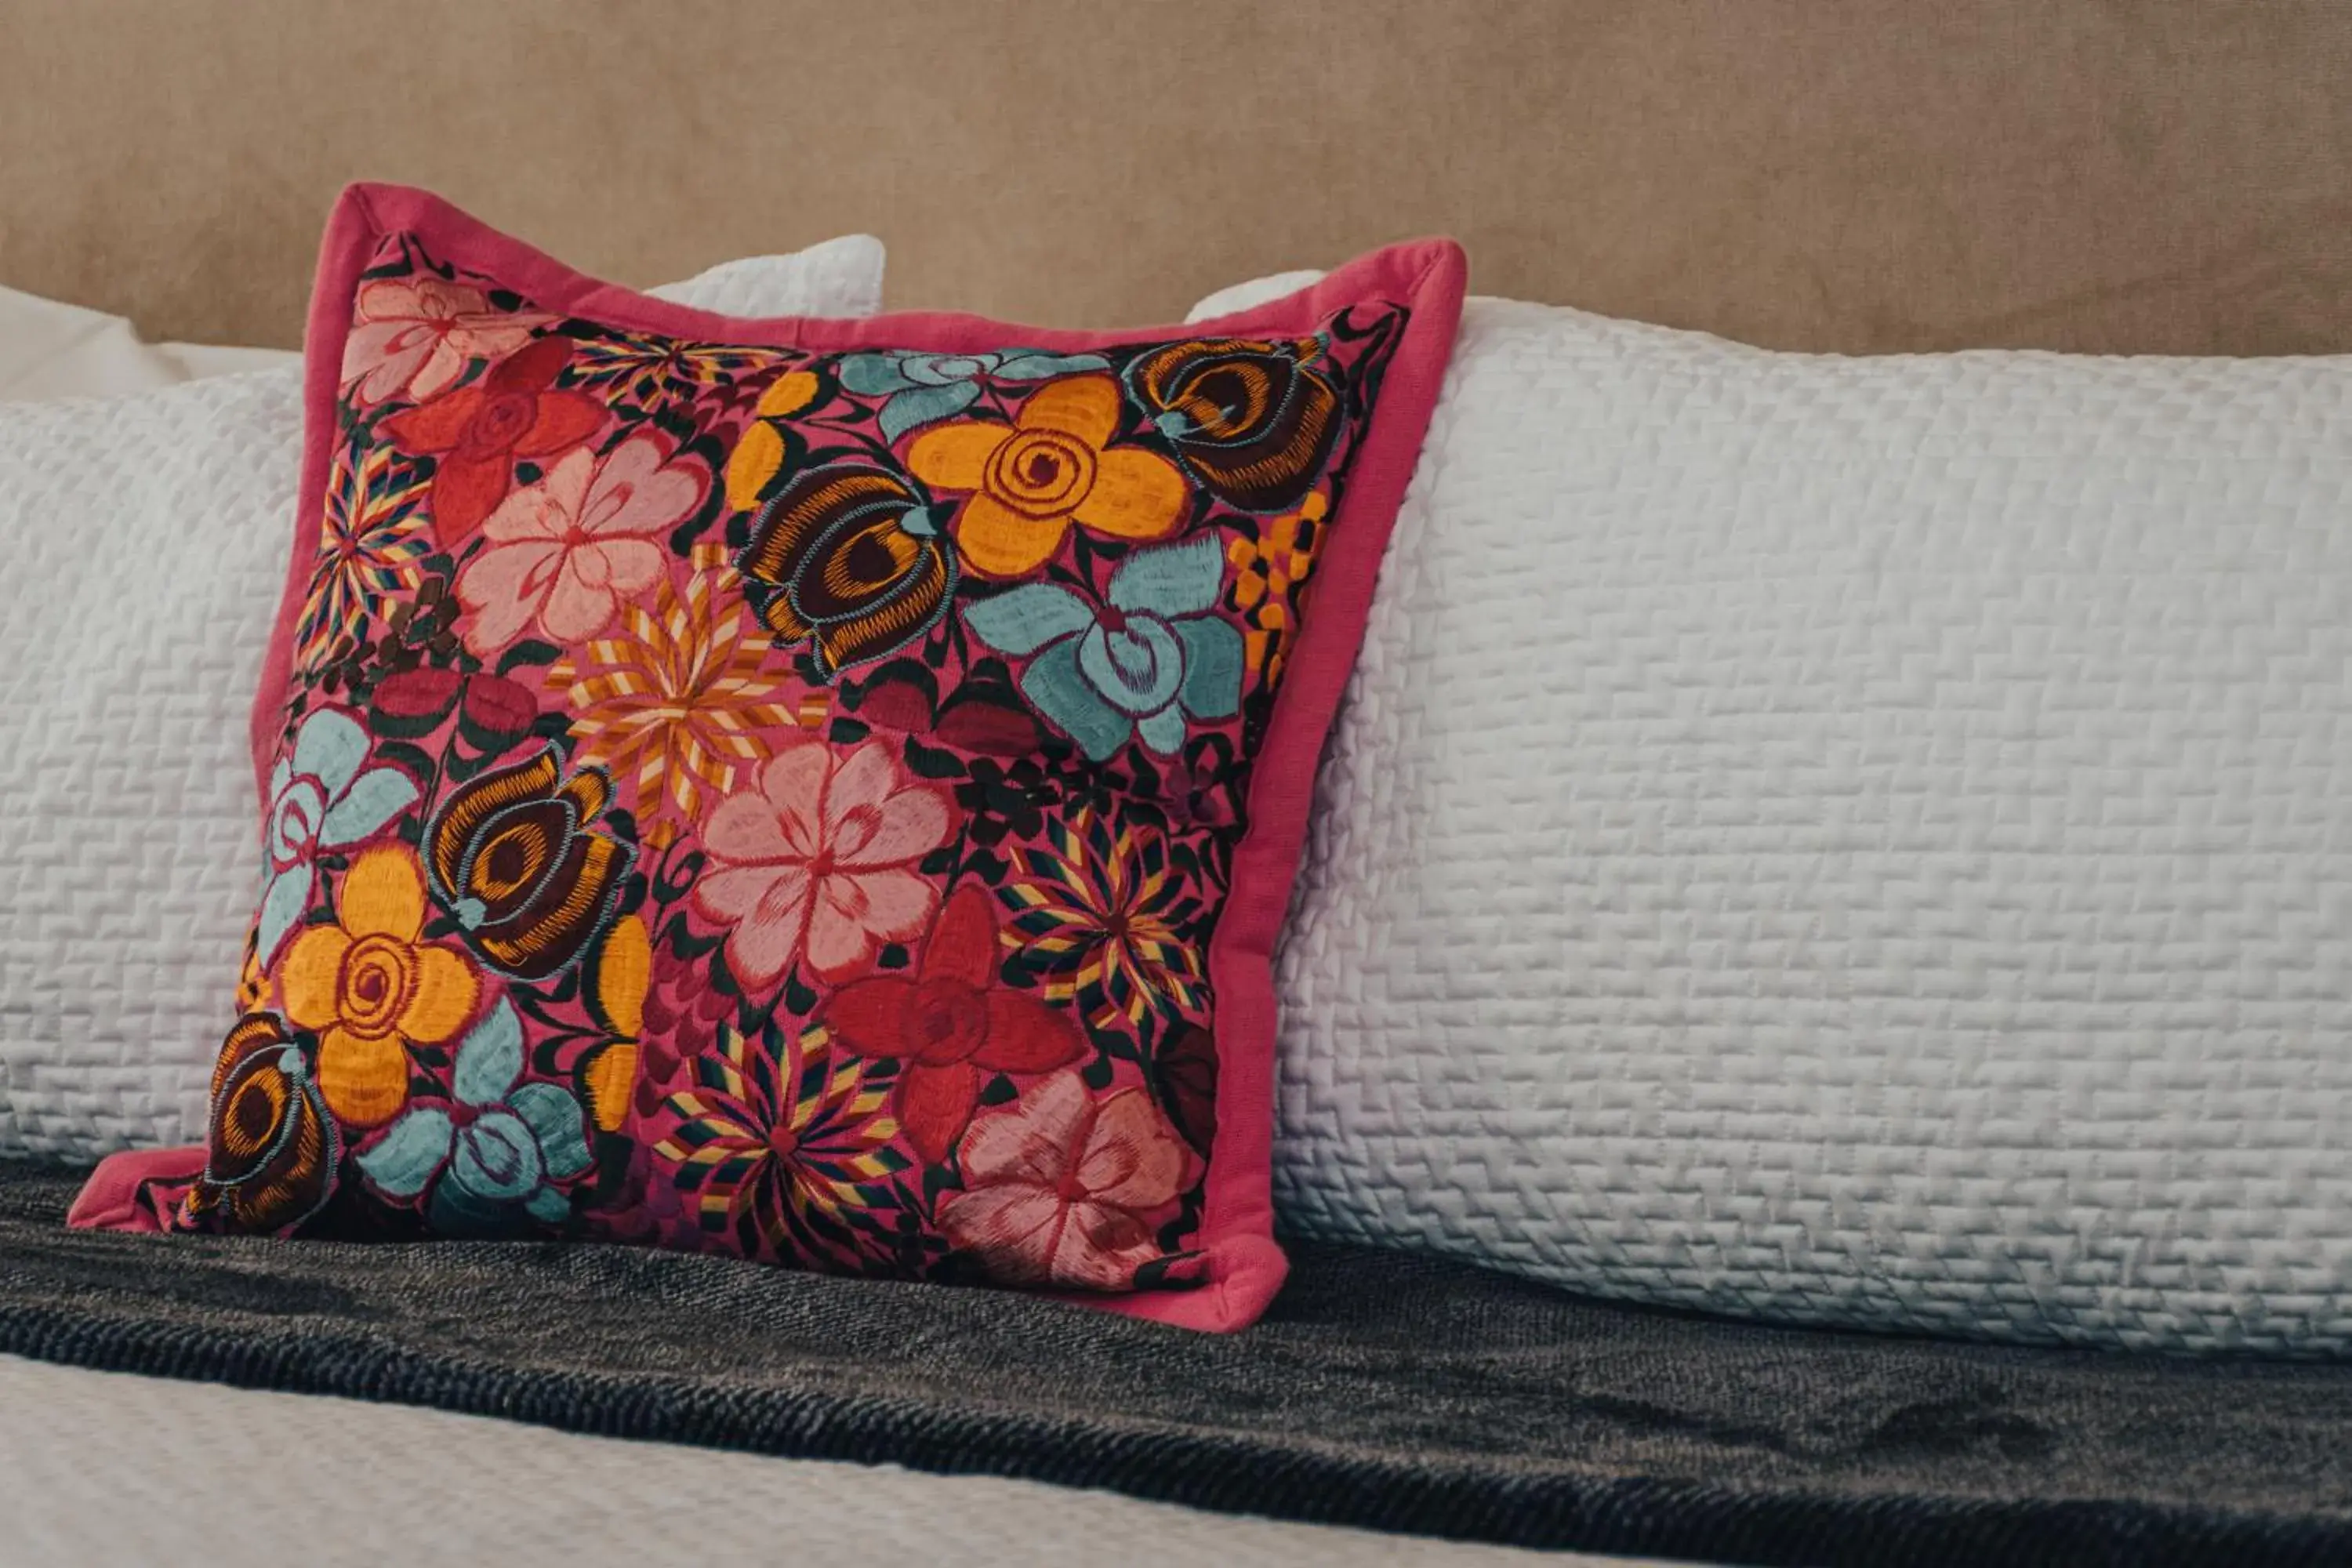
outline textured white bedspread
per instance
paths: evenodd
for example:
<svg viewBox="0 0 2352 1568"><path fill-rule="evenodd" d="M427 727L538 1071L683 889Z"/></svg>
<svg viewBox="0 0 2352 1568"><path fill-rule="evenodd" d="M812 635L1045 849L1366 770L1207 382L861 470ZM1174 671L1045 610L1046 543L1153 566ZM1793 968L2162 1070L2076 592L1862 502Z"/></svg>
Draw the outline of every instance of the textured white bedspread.
<svg viewBox="0 0 2352 1568"><path fill-rule="evenodd" d="M1018 1564L1033 1568L1129 1562L1322 1568L1499 1568L1509 1563L1623 1563L1233 1516L1022 1480L959 1477L608 1439L434 1410L92 1372L0 1356L0 1563L9 1568L119 1568L236 1563L239 1568L314 1568L392 1563L496 1563L502 1568L670 1562Z"/></svg>

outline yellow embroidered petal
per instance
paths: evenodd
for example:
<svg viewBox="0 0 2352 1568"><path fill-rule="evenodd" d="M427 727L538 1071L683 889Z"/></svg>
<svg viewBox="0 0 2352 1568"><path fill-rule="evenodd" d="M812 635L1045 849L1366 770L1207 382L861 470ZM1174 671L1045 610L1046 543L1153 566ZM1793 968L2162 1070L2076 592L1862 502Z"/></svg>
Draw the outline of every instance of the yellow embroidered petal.
<svg viewBox="0 0 2352 1568"><path fill-rule="evenodd" d="M285 1015L300 1028L322 1028L335 1020L341 963L352 942L342 930L333 925L314 925L303 931L289 952L278 972Z"/></svg>
<svg viewBox="0 0 2352 1568"><path fill-rule="evenodd" d="M1007 426L982 421L960 421L929 429L913 443L907 455L908 468L918 478L937 489L970 490L981 488L991 458L1013 432Z"/></svg>
<svg viewBox="0 0 2352 1568"><path fill-rule="evenodd" d="M476 977L468 963L448 949L429 946L416 949L414 991L397 1026L402 1033L421 1043L436 1044L451 1038L472 1013L478 988Z"/></svg>
<svg viewBox="0 0 2352 1568"><path fill-rule="evenodd" d="M1161 538L1174 530L1183 516L1188 489L1181 473L1170 460L1141 447L1116 447L1099 453L1095 485L1076 508L1076 521L1091 530L1129 539L1146 540Z"/></svg>
<svg viewBox="0 0 2352 1568"><path fill-rule="evenodd" d="M640 1048L633 1041L617 1041L597 1055L586 1069L586 1085L592 1119L603 1131L617 1131L627 1117L630 1092L635 1084Z"/></svg>
<svg viewBox="0 0 2352 1568"><path fill-rule="evenodd" d="M985 576L1017 577L1031 572L1055 553L1068 531L1068 517L1036 519L1023 515L983 494L972 497L962 509L956 528L955 538L965 564Z"/></svg>
<svg viewBox="0 0 2352 1568"><path fill-rule="evenodd" d="M383 845L363 852L352 864L341 886L337 914L343 930L354 938L381 934L404 943L414 943L421 931L425 907L422 871L414 851L402 845Z"/></svg>
<svg viewBox="0 0 2352 1568"><path fill-rule="evenodd" d="M632 914L619 919L605 938L595 968L596 995L605 1022L618 1034L633 1039L641 1032L644 1003L650 982L652 950L646 928L641 917Z"/></svg>
<svg viewBox="0 0 2352 1568"><path fill-rule="evenodd" d="M787 417L807 406L816 396L820 384L816 374L804 370L787 372L770 384L758 402L754 412L759 417L768 419Z"/></svg>
<svg viewBox="0 0 2352 1568"><path fill-rule="evenodd" d="M772 426L757 422L745 431L729 458L725 472L726 500L731 510L748 510L757 505L761 492L782 468L785 450L782 437Z"/></svg>
<svg viewBox="0 0 2352 1568"><path fill-rule="evenodd" d="M353 1127L371 1127L388 1121L401 1109L408 1094L408 1059L402 1042L396 1035L368 1038L334 1026L322 1036L318 1062L318 1083L330 1109L340 1121Z"/></svg>
<svg viewBox="0 0 2352 1568"><path fill-rule="evenodd" d="M1093 374L1052 381L1031 396L1020 410L1018 420L1021 429L1054 428L1098 449L1108 441L1117 426L1120 401L1117 384L1107 374Z"/></svg>

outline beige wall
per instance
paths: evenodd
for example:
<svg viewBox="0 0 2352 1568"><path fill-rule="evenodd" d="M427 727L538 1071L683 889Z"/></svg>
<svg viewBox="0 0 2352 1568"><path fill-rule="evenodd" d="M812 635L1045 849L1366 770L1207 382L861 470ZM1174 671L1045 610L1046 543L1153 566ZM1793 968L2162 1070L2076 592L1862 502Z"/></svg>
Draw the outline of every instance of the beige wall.
<svg viewBox="0 0 2352 1568"><path fill-rule="evenodd" d="M356 175L421 182L587 269L641 284L732 256L866 228L888 241L895 304L961 307L1045 322L1107 324L1173 316L1212 287L1417 232L1451 231L1470 245L1478 289L1710 329L1762 343L1853 350L1983 344L2239 353L2352 349L2352 4L2243 0L0 0L0 282L129 312L158 335L294 342L317 228L335 188Z"/></svg>

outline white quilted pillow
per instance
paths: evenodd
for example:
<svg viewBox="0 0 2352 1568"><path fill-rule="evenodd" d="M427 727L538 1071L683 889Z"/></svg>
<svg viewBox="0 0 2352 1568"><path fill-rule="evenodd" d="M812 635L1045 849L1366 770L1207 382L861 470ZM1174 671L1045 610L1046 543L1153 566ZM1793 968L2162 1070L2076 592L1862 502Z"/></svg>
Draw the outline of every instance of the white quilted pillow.
<svg viewBox="0 0 2352 1568"><path fill-rule="evenodd" d="M282 584L302 447L299 369L289 368L197 380L117 397L0 404L0 575L8 601L0 621L0 1152L88 1158L127 1146L195 1141L261 870L247 718ZM863 236L833 240L794 255L735 260L655 295L736 315L869 316L880 309L882 245Z"/></svg>
<svg viewBox="0 0 2352 1568"><path fill-rule="evenodd" d="M1473 300L1321 779L1314 836L1286 954L1276 1201L1294 1233L1439 1248L1599 1294L1784 1320L2172 1350L2352 1351L2352 359L2121 359L2000 352L1860 359L1778 353L1544 306Z"/></svg>

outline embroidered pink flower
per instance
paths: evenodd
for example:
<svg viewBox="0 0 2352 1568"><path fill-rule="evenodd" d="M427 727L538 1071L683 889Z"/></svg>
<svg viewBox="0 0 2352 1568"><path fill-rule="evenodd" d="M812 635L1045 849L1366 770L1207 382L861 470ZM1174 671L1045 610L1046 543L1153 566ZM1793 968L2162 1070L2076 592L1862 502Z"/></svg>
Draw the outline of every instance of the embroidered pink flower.
<svg viewBox="0 0 2352 1568"><path fill-rule="evenodd" d="M654 584L667 570L666 534L700 506L710 486L708 472L693 460L671 463L671 449L655 436L634 436L599 460L584 447L567 453L541 480L510 493L481 524L485 548L467 563L457 580L458 596L472 615L464 633L468 647L486 658L511 643L534 623L548 638L562 646L578 643L606 628L625 601Z"/></svg>
<svg viewBox="0 0 2352 1568"><path fill-rule="evenodd" d="M353 323L345 345L341 380L362 404L371 405L400 394L421 402L456 383L471 359L498 359L518 349L535 329L556 320L544 312L496 310L478 289L433 278L374 279L362 285L357 293Z"/></svg>
<svg viewBox="0 0 2352 1568"><path fill-rule="evenodd" d="M978 1116L961 1149L965 1190L943 1197L940 1215L951 1245L975 1254L997 1281L1102 1289L1127 1289L1138 1267L1160 1256L1151 1215L1178 1198L1185 1173L1186 1152L1145 1089L1129 1086L1097 1100L1076 1069L1058 1074L1000 1110Z"/></svg>
<svg viewBox="0 0 2352 1568"><path fill-rule="evenodd" d="M939 890L915 865L952 836L954 813L947 793L906 774L888 743L873 740L839 752L816 736L803 731L778 740L776 754L761 768L751 788L723 799L703 826L708 867L693 889L693 904L707 919L730 923L726 953L736 976L748 986L770 985L801 959L818 978L836 982L869 966L881 946L921 935L939 904Z"/></svg>

